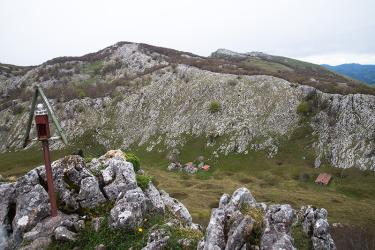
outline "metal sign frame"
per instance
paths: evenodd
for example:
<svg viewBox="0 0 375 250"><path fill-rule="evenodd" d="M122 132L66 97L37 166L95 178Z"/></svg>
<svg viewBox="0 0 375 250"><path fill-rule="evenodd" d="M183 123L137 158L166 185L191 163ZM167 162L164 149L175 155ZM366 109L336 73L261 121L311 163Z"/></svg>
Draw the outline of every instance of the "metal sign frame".
<svg viewBox="0 0 375 250"><path fill-rule="evenodd" d="M24 139L23 147L25 148L30 142L31 141L29 137L33 119L38 96L40 96L42 101L45 105L50 116L59 135L58 137L52 137L49 139L53 140L60 139L62 140L64 144L68 144L67 139L62 129L48 100L40 86L36 85L35 90L32 101L29 117L27 125L26 133ZM38 139L34 139L32 140L36 140Z"/></svg>

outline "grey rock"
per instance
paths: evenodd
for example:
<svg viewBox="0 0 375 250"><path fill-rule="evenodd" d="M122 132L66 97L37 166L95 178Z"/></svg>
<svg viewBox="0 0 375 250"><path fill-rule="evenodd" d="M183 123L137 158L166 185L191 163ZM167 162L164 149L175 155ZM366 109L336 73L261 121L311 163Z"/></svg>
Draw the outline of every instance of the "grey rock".
<svg viewBox="0 0 375 250"><path fill-rule="evenodd" d="M66 227L62 226L60 226L56 228L54 232L55 239L58 241L76 241L76 237L77 237L76 233L69 231Z"/></svg>
<svg viewBox="0 0 375 250"><path fill-rule="evenodd" d="M97 206L102 203L106 202L106 200L99 187L99 184L96 178L97 177L87 177L81 180L80 190L77 199L82 207L85 208L93 208Z"/></svg>
<svg viewBox="0 0 375 250"><path fill-rule="evenodd" d="M230 200L230 196L227 194L223 194L220 199L219 204L219 208L223 208L228 205L228 204Z"/></svg>
<svg viewBox="0 0 375 250"><path fill-rule="evenodd" d="M98 245L93 249L96 250L106 250L107 249L104 244L100 244Z"/></svg>
<svg viewBox="0 0 375 250"><path fill-rule="evenodd" d="M302 207L299 213L299 220L302 225L303 231L306 235L310 236L313 244L313 249L317 250L328 249L332 250L336 249L336 247L332 237L331 236L329 230L329 224L327 220L328 214L327 210L323 208L318 208L316 209L310 206L305 206L307 207Z"/></svg>
<svg viewBox="0 0 375 250"><path fill-rule="evenodd" d="M237 189L233 194L228 204L227 209L232 211L241 209L241 207L246 206L255 206L256 202L255 198L252 196L251 191L244 187Z"/></svg>
<svg viewBox="0 0 375 250"><path fill-rule="evenodd" d="M119 157L109 158L105 163L105 169L106 170L102 171L104 182L108 184L104 187L104 191L110 200L116 200L118 196L121 192L124 193L129 190L137 188L135 173L132 164Z"/></svg>
<svg viewBox="0 0 375 250"><path fill-rule="evenodd" d="M143 220L143 213L146 209L141 205L145 205L145 199L143 200L140 194L140 200L136 200L134 199L136 195L132 192L127 199L126 195L122 198L116 201L115 206L111 209L110 214L110 223L111 227L116 228L121 228L127 230L131 230L133 231L137 229L137 227L141 225Z"/></svg>
<svg viewBox="0 0 375 250"><path fill-rule="evenodd" d="M156 188L152 183L149 183L149 185L144 192L144 193L151 203L151 206L150 211L153 212L160 214L164 214L165 210L165 206L163 201L159 192Z"/></svg>
<svg viewBox="0 0 375 250"><path fill-rule="evenodd" d="M51 237L40 237L34 240L29 244L18 249L21 250L41 250L48 249L48 248L52 242L52 241Z"/></svg>
<svg viewBox="0 0 375 250"><path fill-rule="evenodd" d="M225 249L227 250L231 250L233 249L238 250L242 248L245 244L245 239L251 238L250 237L253 226L253 222L251 218L252 217L246 216L241 221L233 230L232 228L229 234L228 232L228 238L227 243Z"/></svg>
<svg viewBox="0 0 375 250"><path fill-rule="evenodd" d="M24 234L23 239L25 241L33 241L39 238L44 237L50 237L53 235L56 228L61 226L68 227L68 228L73 227L74 224L78 222L78 215L75 214L69 215L64 214L59 212L57 216L55 217L48 217L37 223L36 226L31 229L31 230Z"/></svg>
<svg viewBox="0 0 375 250"><path fill-rule="evenodd" d="M70 181L72 181L75 185L80 186L82 180L88 177L93 177L93 176L88 170L86 167L85 162L83 158L77 155L69 155L71 156L66 156L62 161L61 163L64 167L64 174L68 177Z"/></svg>
<svg viewBox="0 0 375 250"><path fill-rule="evenodd" d="M93 158L87 165L87 168L92 172L90 173L96 174L100 172L101 169L102 171L102 164L97 158Z"/></svg>
<svg viewBox="0 0 375 250"><path fill-rule="evenodd" d="M170 237L170 232L164 229L156 229L158 230L154 230L150 235L148 239L147 244L142 250L160 250L165 249L166 246Z"/></svg>
<svg viewBox="0 0 375 250"><path fill-rule="evenodd" d="M169 196L166 192L162 190L160 193L161 193L161 197L166 207L169 211L180 219L188 226L190 226L192 223L192 218L189 212L185 206L182 203L175 199Z"/></svg>
<svg viewBox="0 0 375 250"><path fill-rule="evenodd" d="M92 221L92 226L94 231L97 232L99 231L100 227L101 227L104 220L104 217L96 217L98 218L94 218Z"/></svg>
<svg viewBox="0 0 375 250"><path fill-rule="evenodd" d="M205 250L218 249L224 249L225 247L225 236L224 232L225 220L225 213L223 209L212 209L211 216L209 223L206 230L206 235L203 249Z"/></svg>
<svg viewBox="0 0 375 250"><path fill-rule="evenodd" d="M12 203L15 204L15 184L13 183L4 183L0 184L0 224L5 225L10 225L12 221L8 221L7 215L9 211L10 207Z"/></svg>
<svg viewBox="0 0 375 250"><path fill-rule="evenodd" d="M16 199L16 213L12 223L13 233L13 240L17 246L22 240L23 233L28 231L34 227L38 222L50 215L50 208L48 194L41 185L37 184L32 187L25 185L22 190L22 191L29 190L21 194L21 190L18 190L18 195ZM17 186L21 185L17 181Z"/></svg>
<svg viewBox="0 0 375 250"><path fill-rule="evenodd" d="M79 220L75 222L73 226L75 231L78 231L76 232L83 230L85 227L85 221L83 220Z"/></svg>
<svg viewBox="0 0 375 250"><path fill-rule="evenodd" d="M295 217L295 212L288 203L285 205L270 205L268 208L264 218L264 231L261 240L261 244L260 249L270 249L274 250L278 249L293 250L295 249L293 245L294 240L291 235L291 227Z"/></svg>

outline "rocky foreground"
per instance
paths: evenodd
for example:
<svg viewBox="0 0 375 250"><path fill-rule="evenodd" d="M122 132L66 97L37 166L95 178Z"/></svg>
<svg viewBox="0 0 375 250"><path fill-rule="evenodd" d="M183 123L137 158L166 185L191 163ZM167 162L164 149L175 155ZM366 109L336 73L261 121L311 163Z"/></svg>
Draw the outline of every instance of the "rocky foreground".
<svg viewBox="0 0 375 250"><path fill-rule="evenodd" d="M78 244L83 230L93 227L93 235L103 227L107 227L114 232L120 230L125 233L143 232L142 228L152 217L159 216L162 222L149 228L142 249L262 249L295 249L292 228L298 225L306 236L310 238L314 249L336 249L330 233L326 210L308 206L296 211L289 204L279 205L271 205L256 202L250 191L244 187L236 190L231 197L226 193L220 198L219 207L212 210L211 218L204 235L201 226L192 222L192 217L185 206L162 190L158 190L142 170L135 171L132 163L127 161L125 155L120 151L111 151L87 164L81 156L68 156L52 163L54 182L58 200L59 213L57 217L49 217L50 211L44 166L37 167L12 183L0 183L0 219L5 238L0 239L0 249L46 249L56 244L70 242ZM97 245L96 249L106 249L105 243ZM175 231L189 232L180 235L176 238Z"/></svg>

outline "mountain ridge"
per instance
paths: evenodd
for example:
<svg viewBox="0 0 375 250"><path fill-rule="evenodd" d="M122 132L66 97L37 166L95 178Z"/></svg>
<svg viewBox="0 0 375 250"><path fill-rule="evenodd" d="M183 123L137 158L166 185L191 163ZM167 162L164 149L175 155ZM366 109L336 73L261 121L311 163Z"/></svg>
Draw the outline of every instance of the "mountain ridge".
<svg viewBox="0 0 375 250"><path fill-rule="evenodd" d="M119 43L95 53L73 58L57 58L29 70L23 75L12 74L0 78L1 88L13 87L13 92L1 98L0 109L0 137L3 143L0 147L1 152L18 149L22 143L22 127L26 122L28 109L33 87L37 84L43 88L55 109L63 127L67 132L69 140L76 143L87 140L94 141L97 146L106 148L147 146L148 151L160 147L168 151L186 144L186 137L204 137L212 154L226 154L233 152L244 154L252 150L264 150L270 158L277 155L281 141L290 137L294 130L305 128L305 135L313 141L309 147L314 154L309 160L313 166L320 166L322 162L327 161L334 166L342 168L355 167L362 169L375 169L374 143L373 139L375 133L367 129L375 126L372 117L375 107L374 96L365 94L332 94L323 92L316 88L262 73L292 70L291 65L295 65L295 71L286 76L298 76L300 72L316 73L314 84L322 84L318 77L326 80L337 76L332 73L324 78L321 71L316 71L295 60L276 57L275 61L255 61L215 58L206 58L174 50L142 44L126 43ZM53 149L61 148L62 144L54 144ZM211 104L218 107L211 110ZM336 86L348 86L341 83ZM284 60L284 65L278 62Z"/></svg>
<svg viewBox="0 0 375 250"><path fill-rule="evenodd" d="M322 64L322 66L335 72L346 75L354 79L356 79L371 85L375 85L375 65L367 64L349 63L345 63L347 64L344 64L333 66L326 64Z"/></svg>

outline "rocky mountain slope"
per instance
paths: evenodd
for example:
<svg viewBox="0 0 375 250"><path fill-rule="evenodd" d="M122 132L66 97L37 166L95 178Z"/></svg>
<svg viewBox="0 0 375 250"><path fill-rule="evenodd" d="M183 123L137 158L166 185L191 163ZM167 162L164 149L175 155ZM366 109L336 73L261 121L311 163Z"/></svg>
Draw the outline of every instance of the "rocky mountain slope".
<svg viewBox="0 0 375 250"><path fill-rule="evenodd" d="M269 204L257 202L248 189L243 187L236 190L232 196L225 194L221 197L218 208L212 210L210 222L204 234L201 226L192 222L191 215L184 205L163 191L157 189L141 169L136 169L132 163L126 161L126 156L120 151L109 151L104 155L87 163L80 156L68 156L52 163L54 183L58 199L59 212L57 217L49 218L50 208L48 198L44 165L39 167L18 178L15 182L0 183L0 220L4 236L0 241L0 249L71 249L75 247L81 249L142 249L146 250L169 249L296 249L295 244L300 244L302 239L294 239L295 235L303 234L307 243L304 247L311 245L313 249L337 249L330 234L326 210L308 206L296 211L288 204Z"/></svg>
<svg viewBox="0 0 375 250"><path fill-rule="evenodd" d="M54 59L36 67L28 68L22 75L20 69L15 66L2 74L0 87L3 94L0 103L0 151L20 149L33 86L39 83L50 99L70 142L74 144L89 140L91 145L104 148L145 146L149 150L155 149L167 151L181 147L189 137L203 137L215 156L231 152L246 153L252 150L266 150L270 158L276 155L281 141L285 140L297 129L306 128L306 137L313 138L312 148L315 156L315 165L319 166L324 161L341 168L356 167L362 169L375 169L375 139L374 124L375 98L372 94L374 89L326 71L315 65L307 66L293 61L259 53L241 54L240 58L227 56L228 52L219 50L210 57L206 58L183 52L143 44L119 43L97 52L80 57L64 57ZM53 148L61 148L62 144L56 143ZM315 85L318 89L303 84ZM337 92L353 93L342 95Z"/></svg>

